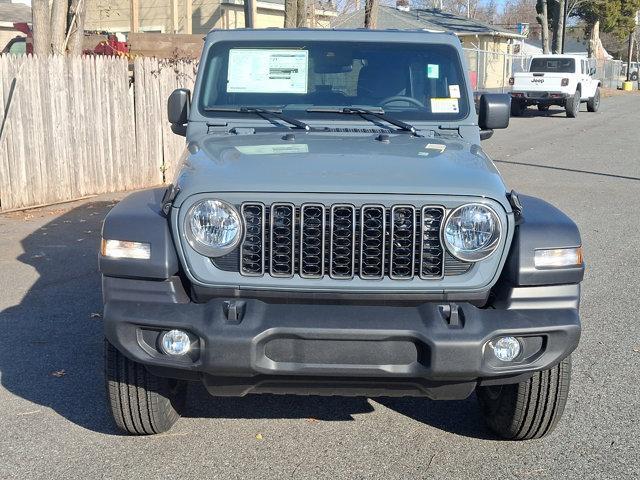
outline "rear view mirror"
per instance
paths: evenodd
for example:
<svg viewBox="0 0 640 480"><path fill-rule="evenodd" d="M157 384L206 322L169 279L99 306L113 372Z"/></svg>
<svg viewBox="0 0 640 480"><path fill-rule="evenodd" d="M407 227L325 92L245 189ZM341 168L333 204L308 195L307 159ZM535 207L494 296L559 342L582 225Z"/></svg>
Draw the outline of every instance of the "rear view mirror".
<svg viewBox="0 0 640 480"><path fill-rule="evenodd" d="M184 136L186 135L186 125L188 121L190 102L190 89L176 89L171 94L168 100L167 111L168 119L171 124L172 131L176 134Z"/></svg>
<svg viewBox="0 0 640 480"><path fill-rule="evenodd" d="M509 127L511 97L507 94L495 94L485 93L479 98L478 119L478 126L483 130L503 129Z"/></svg>

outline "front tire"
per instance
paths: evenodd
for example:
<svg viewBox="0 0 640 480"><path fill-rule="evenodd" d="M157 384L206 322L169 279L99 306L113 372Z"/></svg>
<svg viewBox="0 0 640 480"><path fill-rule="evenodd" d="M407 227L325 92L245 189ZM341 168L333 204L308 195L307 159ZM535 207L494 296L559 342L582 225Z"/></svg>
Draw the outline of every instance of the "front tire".
<svg viewBox="0 0 640 480"><path fill-rule="evenodd" d="M523 115L525 108L526 110L526 106L523 101L511 99L511 116L514 117L518 117Z"/></svg>
<svg viewBox="0 0 640 480"><path fill-rule="evenodd" d="M598 87L593 97L589 98L588 102L587 103L587 108L589 112L597 112L599 108L600 102L600 88Z"/></svg>
<svg viewBox="0 0 640 480"><path fill-rule="evenodd" d="M520 383L497 386L478 387L476 394L486 421L489 428L502 438L513 440L526 440L540 438L550 433L555 428L563 413L567 400L569 391L571 368L571 357L567 357L561 363L550 369L535 373L529 380Z"/></svg>
<svg viewBox="0 0 640 480"><path fill-rule="evenodd" d="M147 371L144 366L129 359L123 355L105 339L105 378L108 402L115 422L119 429L134 435L148 435L166 432L173 426L180 416L179 411L184 405L186 397L186 383L156 376Z"/></svg>

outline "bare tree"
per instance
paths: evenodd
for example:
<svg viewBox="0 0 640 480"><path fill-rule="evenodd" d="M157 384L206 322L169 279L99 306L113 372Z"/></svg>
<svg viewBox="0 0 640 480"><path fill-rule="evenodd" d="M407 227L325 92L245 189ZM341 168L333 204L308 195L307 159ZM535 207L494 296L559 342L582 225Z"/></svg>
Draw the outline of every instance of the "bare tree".
<svg viewBox="0 0 640 480"><path fill-rule="evenodd" d="M285 0L284 8L284 28L295 28L296 22L297 0Z"/></svg>
<svg viewBox="0 0 640 480"><path fill-rule="evenodd" d="M33 33L34 53L37 55L47 56L51 51L50 19L51 17L50 13L49 0L32 0L32 13Z"/></svg>
<svg viewBox="0 0 640 480"><path fill-rule="evenodd" d="M378 0L366 0L365 11L364 27L368 29L375 29L377 25Z"/></svg>
<svg viewBox="0 0 640 480"><path fill-rule="evenodd" d="M540 7L538 10L537 22L541 25L542 29L541 37L542 41L542 45L543 53L546 54L550 53L549 42L548 13L548 9L547 0L539 0Z"/></svg>
<svg viewBox="0 0 640 480"><path fill-rule="evenodd" d="M306 27L307 18L307 14L306 1L304 0L296 0L297 5L296 8L296 27L301 28Z"/></svg>
<svg viewBox="0 0 640 480"><path fill-rule="evenodd" d="M83 44L84 28L86 13L86 0L72 0L71 4L69 8L69 13L67 37L66 43L67 49L70 54L78 55L82 53Z"/></svg>
<svg viewBox="0 0 640 480"><path fill-rule="evenodd" d="M49 0L32 0L32 13L34 53L45 56L51 54L65 54L68 46L71 53L81 53L82 47L82 39L84 32L84 20L86 9L85 5L86 0L55 0L50 4Z"/></svg>

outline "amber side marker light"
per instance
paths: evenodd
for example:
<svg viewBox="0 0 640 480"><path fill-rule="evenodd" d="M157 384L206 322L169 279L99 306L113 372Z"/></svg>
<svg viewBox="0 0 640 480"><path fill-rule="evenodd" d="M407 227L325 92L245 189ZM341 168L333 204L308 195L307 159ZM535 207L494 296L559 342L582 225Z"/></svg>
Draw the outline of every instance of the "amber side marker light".
<svg viewBox="0 0 640 480"><path fill-rule="evenodd" d="M141 259L146 260L150 259L151 251L151 247L149 243L138 242L117 240L105 239L103 237L101 245L101 254L105 257L117 259Z"/></svg>
<svg viewBox="0 0 640 480"><path fill-rule="evenodd" d="M557 268L578 267L582 265L584 261L582 247L574 247L572 248L542 249L535 251L534 264L536 269L548 269Z"/></svg>

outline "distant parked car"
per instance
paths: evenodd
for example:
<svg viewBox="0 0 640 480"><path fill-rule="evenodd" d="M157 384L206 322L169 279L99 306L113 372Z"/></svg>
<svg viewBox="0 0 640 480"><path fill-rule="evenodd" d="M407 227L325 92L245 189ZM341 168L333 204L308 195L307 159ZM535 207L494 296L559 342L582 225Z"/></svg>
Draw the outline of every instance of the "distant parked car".
<svg viewBox="0 0 640 480"><path fill-rule="evenodd" d="M599 109L601 81L594 78L597 70L589 64L589 59L578 55L544 55L532 57L528 72L515 73L509 82L512 87L511 96L512 96L511 111L512 116L520 116L529 105L537 105L540 111L547 111L551 105L564 106L568 117L573 118L577 116L581 103L587 103L588 112L595 112Z"/></svg>

